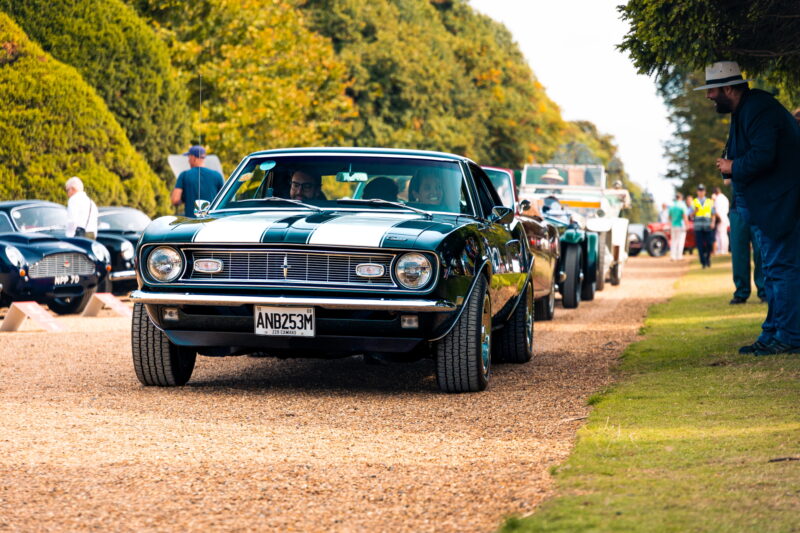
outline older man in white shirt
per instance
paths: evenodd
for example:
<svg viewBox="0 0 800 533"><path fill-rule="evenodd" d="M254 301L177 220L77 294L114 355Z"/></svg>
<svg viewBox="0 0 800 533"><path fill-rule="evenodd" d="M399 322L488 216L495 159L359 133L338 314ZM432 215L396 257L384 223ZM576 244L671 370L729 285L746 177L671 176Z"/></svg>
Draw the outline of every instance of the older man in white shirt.
<svg viewBox="0 0 800 533"><path fill-rule="evenodd" d="M98 223L98 210L94 201L92 201L84 191L84 185L81 179L74 175L66 181L65 188L68 198L67 208L68 220L65 234L69 237L77 236L92 239L96 238Z"/></svg>
<svg viewBox="0 0 800 533"><path fill-rule="evenodd" d="M715 187L715 192L713 196L715 211L719 218L719 222L716 226L715 253L720 254L728 253L729 247L728 229L730 224L729 217L729 211L730 203L728 199L722 192L720 187Z"/></svg>

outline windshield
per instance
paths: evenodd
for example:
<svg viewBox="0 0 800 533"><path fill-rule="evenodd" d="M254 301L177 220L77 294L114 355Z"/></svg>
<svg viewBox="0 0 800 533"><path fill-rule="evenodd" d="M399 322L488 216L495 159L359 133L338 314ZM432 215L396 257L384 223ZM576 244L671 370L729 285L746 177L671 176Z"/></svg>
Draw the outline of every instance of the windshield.
<svg viewBox="0 0 800 533"><path fill-rule="evenodd" d="M513 177L506 172L501 170L489 169L484 167L484 170L489 177L493 185L497 191L504 206L514 209Z"/></svg>
<svg viewBox="0 0 800 533"><path fill-rule="evenodd" d="M605 179L603 167L599 165L528 164L524 169L523 184L530 185L536 185L540 184L549 185L584 186L599 187L603 188Z"/></svg>
<svg viewBox="0 0 800 533"><path fill-rule="evenodd" d="M122 209L124 210L100 211L98 218L98 230L142 232L151 221L150 217L140 211L133 209Z"/></svg>
<svg viewBox="0 0 800 533"><path fill-rule="evenodd" d="M267 208L298 209L298 202L319 208L380 209L403 209L404 205L425 211L469 214L473 213L462 170L458 162L387 156L321 155L306 154L252 158L227 184L223 194L213 209L263 209ZM382 202L351 202L372 199L384 200ZM287 199L295 202L282 202L277 199ZM402 205L392 205L386 202L394 202Z"/></svg>
<svg viewBox="0 0 800 533"><path fill-rule="evenodd" d="M40 206L22 207L15 209L11 212L12 219L19 230L26 233L40 231L57 231L66 229L67 221L67 211L65 206Z"/></svg>

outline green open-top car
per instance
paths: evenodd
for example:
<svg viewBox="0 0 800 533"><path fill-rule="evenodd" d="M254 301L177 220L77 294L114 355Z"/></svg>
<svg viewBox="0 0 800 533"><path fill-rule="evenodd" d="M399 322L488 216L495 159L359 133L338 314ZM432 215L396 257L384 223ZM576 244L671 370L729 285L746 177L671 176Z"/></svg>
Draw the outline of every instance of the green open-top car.
<svg viewBox="0 0 800 533"><path fill-rule="evenodd" d="M191 377L196 355L219 356L258 353L283 357L339 357L359 354L406 359L435 358L438 385L447 392L479 391L488 385L492 361L525 362L532 358L533 326L532 254L513 210L503 206L483 169L464 157L444 153L385 149L328 148L275 150L253 153L241 162L213 202L198 202L198 218L162 217L147 226L137 249L138 291L134 291L133 358L138 379L146 385L182 385Z"/></svg>

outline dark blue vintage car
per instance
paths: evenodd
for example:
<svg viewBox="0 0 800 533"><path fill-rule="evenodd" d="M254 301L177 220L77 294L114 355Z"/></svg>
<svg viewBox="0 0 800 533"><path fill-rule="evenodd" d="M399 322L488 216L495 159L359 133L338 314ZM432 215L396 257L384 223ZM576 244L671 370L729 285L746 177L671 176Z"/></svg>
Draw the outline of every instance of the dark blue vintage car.
<svg viewBox="0 0 800 533"><path fill-rule="evenodd" d="M110 264L109 252L101 243L83 238L68 238L64 236L66 225L66 208L58 204L35 200L0 202L0 294L0 307L9 305L14 301L36 301L47 305L53 311L60 314L76 313L82 311L99 286L104 284Z"/></svg>
<svg viewBox="0 0 800 533"><path fill-rule="evenodd" d="M133 268L135 247L144 229L151 221L150 217L141 211L129 207L107 206L99 208L97 240L107 247L111 256L112 268L108 278L110 286L106 290L115 294L127 294L137 287L135 272Z"/></svg>
<svg viewBox="0 0 800 533"><path fill-rule="evenodd" d="M485 390L490 378L492 361L523 363L531 359L533 338L532 254L513 210L503 205L484 170L468 159L445 153L384 149L331 148L274 150L254 153L244 158L213 202L198 202L198 218L161 217L146 228L138 248L136 269L140 287L130 295L135 304L132 337L133 359L137 377L144 385L175 386L189 381L197 355L220 356L258 352L281 357L335 357L379 354L410 359L433 357L439 386L448 393Z"/></svg>

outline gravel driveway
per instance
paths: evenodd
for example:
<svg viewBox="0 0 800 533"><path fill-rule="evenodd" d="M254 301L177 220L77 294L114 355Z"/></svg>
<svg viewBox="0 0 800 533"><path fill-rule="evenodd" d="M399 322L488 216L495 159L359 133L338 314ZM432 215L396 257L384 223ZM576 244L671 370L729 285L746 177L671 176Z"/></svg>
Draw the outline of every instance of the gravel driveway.
<svg viewBox="0 0 800 533"><path fill-rule="evenodd" d="M131 364L129 318L58 318L70 332L49 335L28 324L23 332L0 334L0 530L159 530L402 531L493 531L507 515L530 512L552 489L547 468L564 460L587 411L586 397L610 382L610 369L626 344L634 340L647 306L667 297L686 266L650 258L631 258L620 287L610 286L576 310L557 308L555 321L537 323L533 364L497 366L488 391L464 396L438 393L431 362L369 367L358 358L330 361L251 358L200 359L189 385L178 389L142 388L136 379Z"/></svg>

